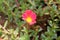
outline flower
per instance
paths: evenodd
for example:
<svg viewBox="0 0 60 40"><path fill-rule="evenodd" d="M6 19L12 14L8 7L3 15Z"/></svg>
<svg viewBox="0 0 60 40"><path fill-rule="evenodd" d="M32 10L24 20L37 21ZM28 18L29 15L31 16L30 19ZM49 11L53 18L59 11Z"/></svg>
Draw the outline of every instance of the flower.
<svg viewBox="0 0 60 40"><path fill-rule="evenodd" d="M1 37L0 40L3 40Z"/></svg>
<svg viewBox="0 0 60 40"><path fill-rule="evenodd" d="M36 14L31 10L26 10L22 15L22 19L28 23L30 25L32 25L36 23Z"/></svg>

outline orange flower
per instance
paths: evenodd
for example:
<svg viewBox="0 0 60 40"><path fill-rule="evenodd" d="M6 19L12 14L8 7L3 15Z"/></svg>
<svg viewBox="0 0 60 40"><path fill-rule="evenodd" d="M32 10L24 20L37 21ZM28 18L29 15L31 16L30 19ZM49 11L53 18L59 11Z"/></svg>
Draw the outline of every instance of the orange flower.
<svg viewBox="0 0 60 40"><path fill-rule="evenodd" d="M22 15L22 19L26 21L29 25L34 25L32 24L36 23L36 14L31 10L26 10Z"/></svg>

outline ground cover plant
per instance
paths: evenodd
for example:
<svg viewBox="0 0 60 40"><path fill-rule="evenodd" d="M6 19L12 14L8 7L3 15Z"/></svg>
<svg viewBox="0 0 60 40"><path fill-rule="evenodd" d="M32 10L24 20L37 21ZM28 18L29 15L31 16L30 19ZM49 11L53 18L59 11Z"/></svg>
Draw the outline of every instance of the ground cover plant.
<svg viewBox="0 0 60 40"><path fill-rule="evenodd" d="M0 40L60 40L60 0L0 0Z"/></svg>

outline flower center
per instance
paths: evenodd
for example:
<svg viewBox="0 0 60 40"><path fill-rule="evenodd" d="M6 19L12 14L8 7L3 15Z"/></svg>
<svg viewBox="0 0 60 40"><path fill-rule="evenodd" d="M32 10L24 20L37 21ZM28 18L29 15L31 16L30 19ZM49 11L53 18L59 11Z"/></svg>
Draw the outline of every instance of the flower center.
<svg viewBox="0 0 60 40"><path fill-rule="evenodd" d="M32 22L32 18L31 17L27 17L26 20L28 23Z"/></svg>

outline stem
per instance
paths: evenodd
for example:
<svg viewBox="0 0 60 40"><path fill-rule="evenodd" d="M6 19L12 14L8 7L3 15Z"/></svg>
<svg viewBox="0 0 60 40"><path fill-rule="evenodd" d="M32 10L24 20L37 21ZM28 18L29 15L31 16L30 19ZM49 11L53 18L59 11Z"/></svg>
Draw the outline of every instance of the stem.
<svg viewBox="0 0 60 40"><path fill-rule="evenodd" d="M17 7L21 6L20 5L18 2L18 0L15 0Z"/></svg>

